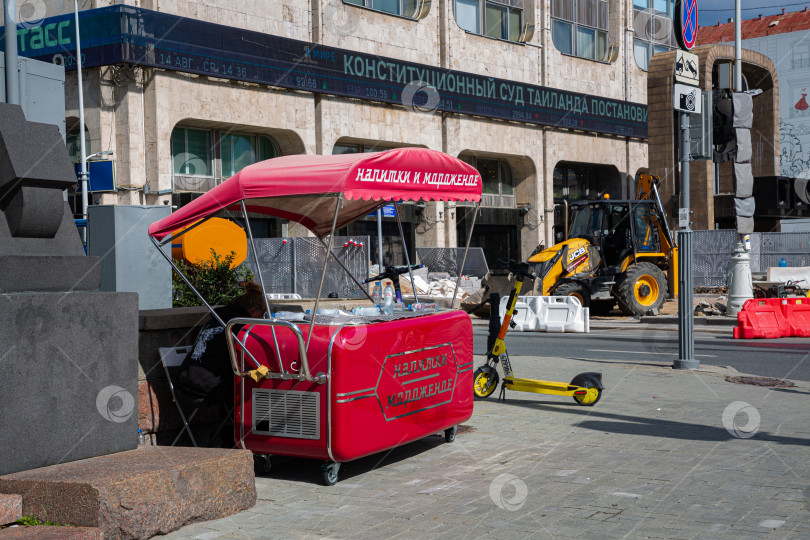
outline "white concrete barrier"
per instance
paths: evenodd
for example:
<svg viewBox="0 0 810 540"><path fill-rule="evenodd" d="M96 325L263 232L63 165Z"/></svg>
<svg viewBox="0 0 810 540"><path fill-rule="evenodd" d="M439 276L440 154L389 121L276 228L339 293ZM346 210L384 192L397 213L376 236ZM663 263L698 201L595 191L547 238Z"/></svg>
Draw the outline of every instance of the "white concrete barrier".
<svg viewBox="0 0 810 540"><path fill-rule="evenodd" d="M810 267L769 267L767 270L767 281L772 282L786 283L787 281L800 282L797 284L803 288L803 289L810 288Z"/></svg>
<svg viewBox="0 0 810 540"><path fill-rule="evenodd" d="M520 296L516 303L516 310L512 320L515 322L514 330L520 331L559 332L584 333L589 332L589 309L583 308L578 298L567 296L563 297L547 296ZM508 297L502 297L499 312L502 321L508 305Z"/></svg>

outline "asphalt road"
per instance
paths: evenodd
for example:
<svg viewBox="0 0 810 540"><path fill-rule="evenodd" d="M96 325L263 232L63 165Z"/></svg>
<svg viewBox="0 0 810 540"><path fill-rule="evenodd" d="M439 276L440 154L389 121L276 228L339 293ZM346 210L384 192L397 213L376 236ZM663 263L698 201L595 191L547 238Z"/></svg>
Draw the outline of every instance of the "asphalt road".
<svg viewBox="0 0 810 540"><path fill-rule="evenodd" d="M647 328L592 328L589 334L566 334L509 332L506 340L507 350L511 356L541 356L575 358L594 362L595 369L602 360L623 360L642 363L670 363L678 358L678 337L677 328L665 329L651 327ZM787 338L768 340L734 340L731 336L731 328L724 328L715 333L695 332L695 358L703 364L732 367L740 372L769 377L810 381L810 338ZM486 326L475 326L474 331L474 354L486 354Z"/></svg>

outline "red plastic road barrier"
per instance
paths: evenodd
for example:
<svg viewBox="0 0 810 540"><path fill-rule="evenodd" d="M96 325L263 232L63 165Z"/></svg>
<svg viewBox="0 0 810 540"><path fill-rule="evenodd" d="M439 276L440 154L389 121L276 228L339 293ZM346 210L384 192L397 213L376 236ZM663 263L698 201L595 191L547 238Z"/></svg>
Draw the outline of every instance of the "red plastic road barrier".
<svg viewBox="0 0 810 540"><path fill-rule="evenodd" d="M734 328L733 335L734 339L771 338L787 337L791 335L791 331L782 311L781 299L777 298L770 299L750 299L746 301L742 309L738 314L738 326Z"/></svg>
<svg viewBox="0 0 810 540"><path fill-rule="evenodd" d="M775 300L782 300L781 308L789 328L791 337L810 337L810 298L785 298Z"/></svg>

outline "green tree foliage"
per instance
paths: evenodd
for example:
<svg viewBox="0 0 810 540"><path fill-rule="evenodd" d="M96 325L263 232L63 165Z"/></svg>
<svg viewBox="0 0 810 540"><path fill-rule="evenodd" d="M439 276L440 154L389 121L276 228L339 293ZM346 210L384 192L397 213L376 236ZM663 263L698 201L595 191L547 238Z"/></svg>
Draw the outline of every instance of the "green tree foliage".
<svg viewBox="0 0 810 540"><path fill-rule="evenodd" d="M184 261L176 261L178 267L210 305L223 305L228 303L235 297L243 293L241 283L255 279L252 271L243 265L231 269L236 254L232 251L229 255L221 256L211 249L212 259L205 261L199 261L195 264ZM173 296L173 307L203 306L202 302L176 272L172 274Z"/></svg>

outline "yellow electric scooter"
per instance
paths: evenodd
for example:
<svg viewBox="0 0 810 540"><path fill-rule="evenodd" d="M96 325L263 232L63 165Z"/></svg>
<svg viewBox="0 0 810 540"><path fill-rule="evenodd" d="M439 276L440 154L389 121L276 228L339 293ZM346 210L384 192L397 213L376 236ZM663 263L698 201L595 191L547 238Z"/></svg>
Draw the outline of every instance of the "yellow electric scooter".
<svg viewBox="0 0 810 540"><path fill-rule="evenodd" d="M518 263L512 260L499 262L505 265L515 276L515 284L510 294L508 305L503 321L500 322L498 293L490 296L491 310L487 363L476 370L474 377L474 394L479 398L489 397L495 390L500 380L495 366L500 362L504 372L504 378L501 388L500 398L504 400L506 389L520 391L572 397L580 405L593 406L600 400L603 389L601 373L589 372L579 374L568 383L516 378L513 374L505 344L505 336L511 324L518 296L525 278L534 279L528 263Z"/></svg>

